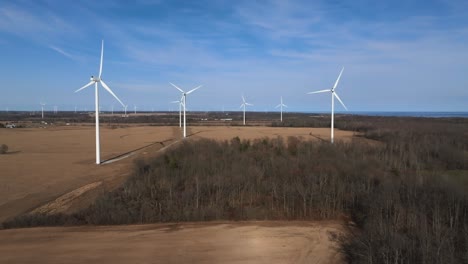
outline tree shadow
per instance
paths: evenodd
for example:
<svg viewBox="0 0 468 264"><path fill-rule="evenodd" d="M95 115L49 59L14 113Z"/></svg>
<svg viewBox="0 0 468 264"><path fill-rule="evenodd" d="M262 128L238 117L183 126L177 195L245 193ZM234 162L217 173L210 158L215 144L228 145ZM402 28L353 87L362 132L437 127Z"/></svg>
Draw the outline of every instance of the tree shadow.
<svg viewBox="0 0 468 264"><path fill-rule="evenodd" d="M107 159L102 161L101 164L111 163L112 161L116 161L120 159L124 158L138 151L143 149L154 145L159 144L163 147L165 147L165 143L170 141L175 140L172 138L170 139L166 139L168 140L154 142L152 143L129 151Z"/></svg>

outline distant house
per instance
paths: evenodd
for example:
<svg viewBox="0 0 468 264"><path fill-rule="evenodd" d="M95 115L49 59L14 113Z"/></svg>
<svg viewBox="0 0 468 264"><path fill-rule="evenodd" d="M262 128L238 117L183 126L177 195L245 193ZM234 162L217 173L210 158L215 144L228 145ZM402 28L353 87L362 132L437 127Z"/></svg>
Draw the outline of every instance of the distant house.
<svg viewBox="0 0 468 264"><path fill-rule="evenodd" d="M8 124L4 127L9 128L16 128L16 125L14 124Z"/></svg>

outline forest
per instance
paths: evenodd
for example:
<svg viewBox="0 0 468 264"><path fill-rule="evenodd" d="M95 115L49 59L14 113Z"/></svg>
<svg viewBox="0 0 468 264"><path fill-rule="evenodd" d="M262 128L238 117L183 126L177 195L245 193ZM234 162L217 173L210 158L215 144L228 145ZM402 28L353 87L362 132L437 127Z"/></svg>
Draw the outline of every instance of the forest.
<svg viewBox="0 0 468 264"><path fill-rule="evenodd" d="M190 221L229 220L313 220L342 219L347 228L345 234L330 235L339 243L348 263L468 263L468 121L464 119L403 118L381 117L351 117L337 118L337 128L359 132L362 139L332 144L319 140L311 141L296 137L254 140L250 141L237 138L222 142L204 139L187 141L159 156L137 160L134 165L134 172L124 185L112 192L103 194L90 207L71 215L24 215L3 223L4 228L36 226L89 224L96 225ZM296 123L272 124L278 126L308 126L297 119ZM325 119L316 122L327 123Z"/></svg>

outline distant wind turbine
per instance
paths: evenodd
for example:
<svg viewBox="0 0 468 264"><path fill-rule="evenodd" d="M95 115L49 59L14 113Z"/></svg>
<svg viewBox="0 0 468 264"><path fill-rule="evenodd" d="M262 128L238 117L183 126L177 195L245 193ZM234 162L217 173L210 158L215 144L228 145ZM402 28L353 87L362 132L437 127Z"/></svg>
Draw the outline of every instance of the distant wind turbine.
<svg viewBox="0 0 468 264"><path fill-rule="evenodd" d="M242 94L242 98L243 102L240 107L241 108L243 108L243 125L247 124L246 123L245 120L245 116L246 106L253 106L253 104L247 103L244 96Z"/></svg>
<svg viewBox="0 0 468 264"><path fill-rule="evenodd" d="M186 99L187 95L193 92L203 86L201 85L200 85L193 89L187 92L183 91L183 90L172 83L169 83L182 93L181 101L183 102L184 118L183 126L184 125L183 129L183 133L184 139L186 136Z"/></svg>
<svg viewBox="0 0 468 264"><path fill-rule="evenodd" d="M182 111L183 101L183 95L180 100L176 101L172 101L171 103L178 103L179 105L179 127L182 127L182 113L181 115Z"/></svg>
<svg viewBox="0 0 468 264"><path fill-rule="evenodd" d="M346 110L348 110L338 95L335 91L336 88L338 84L342 74L344 70L344 67L343 67L334 85L331 89L322 90L313 92L309 92L308 94L322 93L327 92L331 92L332 103L331 106L331 143L334 143L334 98L338 99L338 100Z"/></svg>
<svg viewBox="0 0 468 264"><path fill-rule="evenodd" d="M80 91L94 84L95 86L95 112L96 146L96 164L101 164L100 157L100 144L99 121L99 96L98 83L100 83L104 89L108 92L123 106L125 105L122 102L114 93L103 80L101 77L102 76L103 60L103 49L104 43L102 40L101 53L100 61L99 76L97 77L91 76L89 83L75 91L75 93Z"/></svg>
<svg viewBox="0 0 468 264"><path fill-rule="evenodd" d="M280 104L275 107L276 108L280 107L281 115L281 123L283 120L283 107L287 107L287 105L283 104L282 95L281 98Z"/></svg>
<svg viewBox="0 0 468 264"><path fill-rule="evenodd" d="M136 111L137 107L138 106L134 105L134 114L136 114Z"/></svg>
<svg viewBox="0 0 468 264"><path fill-rule="evenodd" d="M42 102L39 104L41 105L41 109L42 119L44 119L44 107L46 104Z"/></svg>

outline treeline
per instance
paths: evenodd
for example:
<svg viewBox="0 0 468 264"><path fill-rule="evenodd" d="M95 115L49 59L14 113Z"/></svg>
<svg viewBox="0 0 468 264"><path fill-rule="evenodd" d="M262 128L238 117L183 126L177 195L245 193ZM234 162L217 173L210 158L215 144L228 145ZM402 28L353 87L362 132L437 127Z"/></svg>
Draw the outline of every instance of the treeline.
<svg viewBox="0 0 468 264"><path fill-rule="evenodd" d="M138 160L135 164L134 175L120 188L99 198L89 208L72 215L31 215L19 217L3 224L5 228L42 225L85 224L119 224L165 222L221 220L330 219L349 219L350 225L347 233L337 238L349 263L468 263L468 142L466 122L446 124L446 120L428 120L409 122L405 119L386 119L387 122L340 124L362 132L364 136L376 140L329 143L317 141L304 141L295 137L244 141L237 138L224 142L217 142L210 140L187 141L160 157Z"/></svg>

